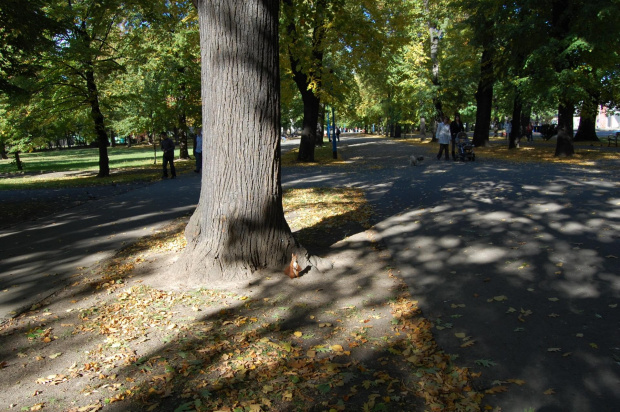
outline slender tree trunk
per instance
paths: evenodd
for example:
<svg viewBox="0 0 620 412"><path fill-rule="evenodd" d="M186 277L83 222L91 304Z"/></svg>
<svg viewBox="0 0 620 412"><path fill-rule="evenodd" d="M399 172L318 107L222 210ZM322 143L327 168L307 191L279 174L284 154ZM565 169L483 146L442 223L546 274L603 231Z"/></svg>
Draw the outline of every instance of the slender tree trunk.
<svg viewBox="0 0 620 412"><path fill-rule="evenodd" d="M153 132L149 134L149 143L151 143L153 147L154 160L153 163L155 166L157 163L157 146L155 136L155 132Z"/></svg>
<svg viewBox="0 0 620 412"><path fill-rule="evenodd" d="M489 146L489 133L491 122L494 78L493 71L493 52L486 47L483 51L481 59L480 78L477 91L475 95L477 105L476 120L473 139L474 146Z"/></svg>
<svg viewBox="0 0 620 412"><path fill-rule="evenodd" d="M243 279L262 268L280 268L298 247L284 216L282 205L280 154L280 99L278 39L279 0L197 0L200 34L202 73L202 99L204 140L210 143L202 147L209 162L204 165L199 204L185 231L188 244L177 268L190 284L200 285L219 280ZM230 125L243 124L242 133Z"/></svg>
<svg viewBox="0 0 620 412"><path fill-rule="evenodd" d="M433 102L436 112L434 117L443 121L443 115L444 117L442 102L436 91L440 87L439 74L440 69L438 57L439 41L442 35L442 30L438 29L435 21L429 17L428 28L429 28L430 46L430 56L432 65L431 80L432 83L435 87L435 91L433 94ZM424 7L427 15L430 16L429 0L424 0ZM432 142L436 142L436 133L433 132Z"/></svg>
<svg viewBox="0 0 620 412"><path fill-rule="evenodd" d="M19 151L16 151L14 154L15 158L15 162L17 167L19 171L23 170L23 164L20 158Z"/></svg>
<svg viewBox="0 0 620 412"><path fill-rule="evenodd" d="M99 102L98 93L93 70L87 70L85 73L87 84L88 98L91 109L91 117L93 120L99 148L99 170L98 177L106 177L110 176L109 161L107 150L108 142L108 137L105 128L105 124L104 117L100 109Z"/></svg>
<svg viewBox="0 0 620 412"><path fill-rule="evenodd" d="M519 90L516 90L513 104L513 108L511 124L512 124L511 131L509 138L509 149L517 148L517 143L520 139L522 135L521 130L521 121L522 105L521 94Z"/></svg>
<svg viewBox="0 0 620 412"><path fill-rule="evenodd" d="M5 160L9 159L8 158L8 155L6 149L5 143L4 142L0 142L0 157Z"/></svg>
<svg viewBox="0 0 620 412"><path fill-rule="evenodd" d="M178 117L179 137L178 135L180 149L179 154L180 159L190 159L188 148L188 136L187 117L184 109L179 115ZM186 96L186 85L184 82L180 87L180 93L179 100L181 104L181 108L185 106ZM178 68L178 71L182 77L185 72L185 67Z"/></svg>
<svg viewBox="0 0 620 412"><path fill-rule="evenodd" d="M325 144L324 141L324 130L326 105L321 103L319 110L319 128L317 137L316 146L322 146Z"/></svg>

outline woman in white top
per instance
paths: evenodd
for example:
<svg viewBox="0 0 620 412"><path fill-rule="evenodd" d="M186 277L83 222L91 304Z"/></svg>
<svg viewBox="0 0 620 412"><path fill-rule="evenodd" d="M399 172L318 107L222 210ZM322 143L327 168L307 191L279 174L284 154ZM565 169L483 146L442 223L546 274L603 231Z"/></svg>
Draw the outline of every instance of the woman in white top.
<svg viewBox="0 0 620 412"><path fill-rule="evenodd" d="M449 147L451 139L450 126L450 119L446 116L445 116L442 123L439 124L437 130L437 136L440 146L439 152L437 156L437 160L441 160L442 153L445 149L445 160L449 160Z"/></svg>

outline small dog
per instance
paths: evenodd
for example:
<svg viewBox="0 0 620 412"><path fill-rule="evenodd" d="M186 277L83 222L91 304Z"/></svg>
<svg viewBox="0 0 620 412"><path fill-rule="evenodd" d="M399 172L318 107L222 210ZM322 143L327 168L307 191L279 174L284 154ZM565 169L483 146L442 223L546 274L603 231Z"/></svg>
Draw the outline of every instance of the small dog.
<svg viewBox="0 0 620 412"><path fill-rule="evenodd" d="M297 255L296 253L292 253L292 258L290 264L284 269L284 273L292 279L299 277L299 274L301 270L301 268L297 260Z"/></svg>
<svg viewBox="0 0 620 412"><path fill-rule="evenodd" d="M425 159L424 158L423 156L417 156L414 154L412 154L409 158L409 166L416 166Z"/></svg>

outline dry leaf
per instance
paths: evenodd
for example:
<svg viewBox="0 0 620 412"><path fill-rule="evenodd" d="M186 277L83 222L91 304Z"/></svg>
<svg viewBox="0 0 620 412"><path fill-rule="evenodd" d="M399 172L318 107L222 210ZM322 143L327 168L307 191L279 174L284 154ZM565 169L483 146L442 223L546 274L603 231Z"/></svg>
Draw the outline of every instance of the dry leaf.
<svg viewBox="0 0 620 412"><path fill-rule="evenodd" d="M550 388L543 392L546 395L554 395L555 393L554 389L552 388Z"/></svg>
<svg viewBox="0 0 620 412"><path fill-rule="evenodd" d="M465 348L473 346L475 344L475 340L470 340L466 342L461 345L462 348Z"/></svg>
<svg viewBox="0 0 620 412"><path fill-rule="evenodd" d="M494 394L506 392L508 391L508 387L504 386L496 386L492 388L485 391L486 394Z"/></svg>

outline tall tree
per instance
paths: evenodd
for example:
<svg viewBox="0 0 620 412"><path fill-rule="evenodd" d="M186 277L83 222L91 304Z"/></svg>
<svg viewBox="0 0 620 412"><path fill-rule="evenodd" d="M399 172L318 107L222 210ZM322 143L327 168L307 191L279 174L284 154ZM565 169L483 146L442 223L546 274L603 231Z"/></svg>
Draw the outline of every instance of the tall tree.
<svg viewBox="0 0 620 412"><path fill-rule="evenodd" d="M283 0L282 12L285 32L283 38L286 53L289 57L292 76L301 95L304 106L304 115L298 160L305 161L314 161L314 149L318 139L317 134L321 99L322 83L325 68L324 61L328 31L328 27L333 20L336 13L342 6L343 0L332 2L326 0L310 1L303 1Z"/></svg>
<svg viewBox="0 0 620 412"><path fill-rule="evenodd" d="M202 93L204 141L210 142L202 148L209 161L203 169L201 193L199 203L185 231L188 244L180 263L181 269L192 283L202 284L209 280L226 280L243 278L262 268L281 266L290 252L298 247L284 216L282 201L279 128L280 124L280 95L278 43L279 0L196 0L199 18L202 72ZM230 127L238 124L244 125L241 130Z"/></svg>

